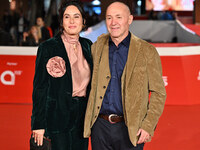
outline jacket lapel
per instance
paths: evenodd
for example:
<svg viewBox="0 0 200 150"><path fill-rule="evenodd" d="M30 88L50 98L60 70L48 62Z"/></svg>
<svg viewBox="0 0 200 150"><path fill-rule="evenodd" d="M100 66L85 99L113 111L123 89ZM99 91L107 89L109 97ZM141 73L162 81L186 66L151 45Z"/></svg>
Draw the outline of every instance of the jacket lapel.
<svg viewBox="0 0 200 150"><path fill-rule="evenodd" d="M137 40L135 36L131 33L131 37L129 49L127 61L125 69L126 75L126 81L127 85L128 85L130 78L134 69L134 68L138 54L139 50L140 50L141 44L137 42Z"/></svg>
<svg viewBox="0 0 200 150"><path fill-rule="evenodd" d="M109 35L107 34L102 36L105 38L98 38L100 39L97 44L96 46L97 50L97 53L95 57L98 57L94 63L99 63L98 69L98 73L97 77L99 74L98 81L97 83L100 84L96 86L100 87L98 86L100 85L105 85L107 86L110 80L111 76L109 65L109 43L108 45ZM105 79L104 76L108 79L104 80ZM107 77L109 76L110 78Z"/></svg>
<svg viewBox="0 0 200 150"><path fill-rule="evenodd" d="M105 44L103 48L101 49L103 49L102 56L100 62L100 71L99 69L100 74L101 74L111 77L111 75L109 65L109 48L108 44Z"/></svg>
<svg viewBox="0 0 200 150"><path fill-rule="evenodd" d="M90 66L91 71L93 67L92 64L92 59L90 51L91 50L91 46L88 42L84 41L84 39L80 37L79 39L82 49L83 54L86 60Z"/></svg>

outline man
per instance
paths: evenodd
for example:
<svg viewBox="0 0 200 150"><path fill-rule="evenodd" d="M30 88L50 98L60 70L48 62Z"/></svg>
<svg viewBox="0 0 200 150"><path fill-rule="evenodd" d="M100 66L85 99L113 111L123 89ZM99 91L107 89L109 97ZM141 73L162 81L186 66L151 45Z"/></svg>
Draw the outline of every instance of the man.
<svg viewBox="0 0 200 150"><path fill-rule="evenodd" d="M91 134L92 150L142 150L145 142L149 141L154 132L158 120L162 113L164 106L166 95L164 84L162 78L162 70L159 56L155 48L151 45L135 36L129 32L129 25L132 23L133 17L130 13L128 6L121 2L114 2L108 6L106 13L106 24L109 34L101 35L98 39L92 46L93 64L94 62L91 90L88 102L84 127L84 137L89 137Z"/></svg>
<svg viewBox="0 0 200 150"><path fill-rule="evenodd" d="M41 36L41 40L42 42L45 41L50 38L50 33L46 26L45 25L44 19L41 17L37 17L36 22L36 23L40 30Z"/></svg>

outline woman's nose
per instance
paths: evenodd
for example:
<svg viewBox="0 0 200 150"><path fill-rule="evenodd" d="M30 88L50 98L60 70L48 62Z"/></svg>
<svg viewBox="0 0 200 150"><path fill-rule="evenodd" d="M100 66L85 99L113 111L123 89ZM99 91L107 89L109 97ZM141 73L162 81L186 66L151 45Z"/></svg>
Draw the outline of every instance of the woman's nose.
<svg viewBox="0 0 200 150"><path fill-rule="evenodd" d="M74 23L74 19L72 18L70 18L70 23Z"/></svg>

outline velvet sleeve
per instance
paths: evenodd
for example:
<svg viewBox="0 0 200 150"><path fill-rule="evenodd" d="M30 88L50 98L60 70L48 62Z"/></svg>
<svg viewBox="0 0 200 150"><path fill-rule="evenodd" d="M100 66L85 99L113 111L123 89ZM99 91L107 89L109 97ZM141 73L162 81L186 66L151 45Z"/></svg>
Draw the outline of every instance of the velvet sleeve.
<svg viewBox="0 0 200 150"><path fill-rule="evenodd" d="M47 52L47 48L46 48L42 45L40 45L38 49L37 56L35 64L35 72L33 84L33 92L32 94L33 106L31 120L31 128L32 130L41 129L45 129L46 127L46 104L48 85L48 74L46 68L46 64L48 60Z"/></svg>

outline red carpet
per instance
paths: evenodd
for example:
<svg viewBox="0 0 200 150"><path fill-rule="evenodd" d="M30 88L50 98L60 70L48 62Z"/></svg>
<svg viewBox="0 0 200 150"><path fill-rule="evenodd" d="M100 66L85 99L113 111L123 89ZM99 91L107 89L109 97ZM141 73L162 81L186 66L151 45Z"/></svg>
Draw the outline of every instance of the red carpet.
<svg viewBox="0 0 200 150"><path fill-rule="evenodd" d="M194 105L192 106L166 106L163 114L160 120L158 125L154 136L151 142L146 144L144 149L147 150L186 150L190 149L195 150L200 150L199 134L200 136L200 116L199 118L200 110L200 105ZM1 150L29 150L29 138L31 133L30 130L30 121L32 105L30 104L25 105L19 104L0 104L0 144Z"/></svg>
<svg viewBox="0 0 200 150"><path fill-rule="evenodd" d="M198 35L200 36L200 25L190 24L184 24L186 27L193 31Z"/></svg>

